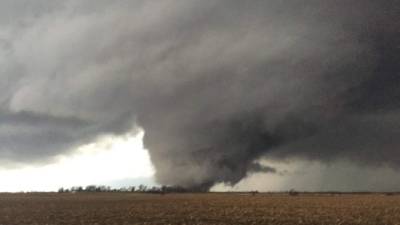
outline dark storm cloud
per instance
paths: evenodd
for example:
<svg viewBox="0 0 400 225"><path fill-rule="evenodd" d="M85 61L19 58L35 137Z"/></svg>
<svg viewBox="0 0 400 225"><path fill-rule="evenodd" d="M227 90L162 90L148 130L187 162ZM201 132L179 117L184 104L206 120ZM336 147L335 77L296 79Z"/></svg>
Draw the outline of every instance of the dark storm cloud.
<svg viewBox="0 0 400 225"><path fill-rule="evenodd" d="M357 158L362 163L399 165L398 138L400 126L399 80L399 0L389 0L384 2L354 0L343 2L333 1L231 1L167 0L160 2L138 1L88 1L84 3L68 1L45 10L39 7L37 16L26 16L26 12L21 11L24 27L5 22L0 29L0 40L3 51L0 58L2 84L1 107L5 113L0 138L3 144L0 157L20 161L41 159L64 152L103 134L121 134L133 131L137 125L146 131L144 141L156 169L156 179L163 184L209 187L216 182L236 183L254 169L256 160L267 155L274 158L301 157L324 161L339 158Z"/></svg>

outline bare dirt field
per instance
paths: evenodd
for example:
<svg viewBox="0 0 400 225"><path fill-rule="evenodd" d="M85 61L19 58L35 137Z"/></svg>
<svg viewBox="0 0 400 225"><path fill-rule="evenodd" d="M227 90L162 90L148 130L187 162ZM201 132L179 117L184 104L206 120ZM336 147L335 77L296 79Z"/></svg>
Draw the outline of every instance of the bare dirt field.
<svg viewBox="0 0 400 225"><path fill-rule="evenodd" d="M92 194L84 193L75 194L67 193L65 194L0 194L0 225L19 225L38 224L42 225L63 224L77 225L82 224L102 225L125 224L186 224L190 225L203 224L272 224L276 225L283 224L287 225L304 224L308 225L319 224L360 224L383 225L400 224L400 196L389 196L377 194L363 195L308 195L291 196L280 194L258 194L254 196L247 194L230 193L222 194L169 194L165 195L125 193L97 193Z"/></svg>

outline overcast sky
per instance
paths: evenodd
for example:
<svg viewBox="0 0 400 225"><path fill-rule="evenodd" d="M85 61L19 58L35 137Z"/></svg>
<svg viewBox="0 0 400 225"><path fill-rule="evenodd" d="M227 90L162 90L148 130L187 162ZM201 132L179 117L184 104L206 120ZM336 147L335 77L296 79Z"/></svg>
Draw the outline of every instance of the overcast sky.
<svg viewBox="0 0 400 225"><path fill-rule="evenodd" d="M291 187L310 190L396 190L400 186L396 175L400 164L400 73L400 34L399 1L350 0L345 2L309 0L305 2L274 0L241 1L237 0L171 0L157 1L127 0L112 1L100 0L37 0L2 0L0 6L0 176L11 184L1 190L39 189L49 190L58 185L73 185L100 182L107 183L145 177L151 183L205 188L264 189L287 189ZM33 175L43 179L44 188L31 181L25 182L22 188L12 184ZM89 172L65 172L74 167L83 168L85 164L89 168L100 168ZM64 181L50 182L56 171L66 173ZM87 153L87 145L94 150Z"/></svg>

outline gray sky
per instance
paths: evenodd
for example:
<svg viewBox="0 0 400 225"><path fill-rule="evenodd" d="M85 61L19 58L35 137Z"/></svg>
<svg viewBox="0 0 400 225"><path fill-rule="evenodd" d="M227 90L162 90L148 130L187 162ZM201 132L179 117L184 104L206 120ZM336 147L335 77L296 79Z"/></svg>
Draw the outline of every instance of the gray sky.
<svg viewBox="0 0 400 225"><path fill-rule="evenodd" d="M60 155L72 154L78 148L106 135L121 136L145 130L144 143L155 169L155 179L162 184L209 188L217 183L236 184L249 174L260 172L278 173L279 168L259 164L257 160L264 157L276 163L290 159L295 162L313 160L324 166L330 163L345 161L360 169L389 168L397 170L400 163L399 146L400 125L399 22L399 1L352 0L341 3L331 0L323 1L311 0L304 2L271 0L246 2L237 0L202 1L198 0L132 1L34 1L0 1L0 161L2 166L10 168L18 164L44 164L53 162ZM378 170L383 180L390 180L392 176L387 170ZM345 186L350 180L339 176L333 176ZM333 171L327 169L326 176L335 175ZM319 168L311 167L304 169L315 171ZM365 176L373 176L377 173L365 173Z"/></svg>

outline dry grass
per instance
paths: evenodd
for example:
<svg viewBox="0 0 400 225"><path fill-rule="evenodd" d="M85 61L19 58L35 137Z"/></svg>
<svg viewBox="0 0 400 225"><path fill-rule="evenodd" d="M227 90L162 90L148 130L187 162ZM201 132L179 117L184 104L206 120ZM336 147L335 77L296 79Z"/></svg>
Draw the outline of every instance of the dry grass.
<svg viewBox="0 0 400 225"><path fill-rule="evenodd" d="M89 194L0 194L0 225L57 224L95 224L99 225L126 224L226 224L232 225L237 224L285 224L289 225L302 224L310 225L317 224L360 224L383 225L400 224L400 196L370 195L342 195L338 196L320 195L300 195L295 197L286 195L268 194L259 194L255 196L243 194L173 194L165 195L109 193Z"/></svg>

